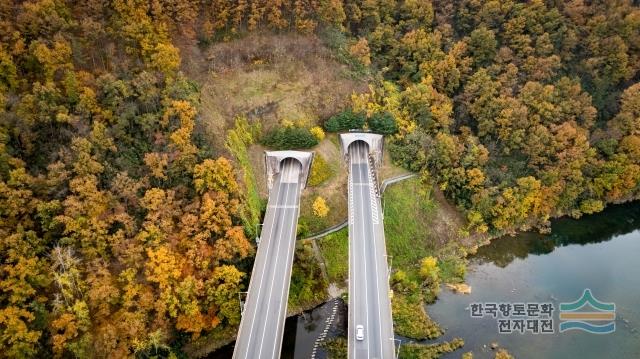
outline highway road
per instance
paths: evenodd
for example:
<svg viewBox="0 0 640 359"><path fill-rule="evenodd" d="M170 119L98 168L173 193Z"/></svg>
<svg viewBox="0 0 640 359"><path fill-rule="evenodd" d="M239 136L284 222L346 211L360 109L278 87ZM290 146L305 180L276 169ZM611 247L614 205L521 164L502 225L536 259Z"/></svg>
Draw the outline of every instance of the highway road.
<svg viewBox="0 0 640 359"><path fill-rule="evenodd" d="M355 141L348 148L349 162L348 196L349 218L349 307L348 330L348 358L353 359L389 359L394 358L393 324L389 294L388 269L380 200L376 193L376 187L368 158L368 147L363 141ZM364 327L364 340L356 340L356 328L359 324Z"/></svg>
<svg viewBox="0 0 640 359"><path fill-rule="evenodd" d="M274 359L280 357L293 259L294 255L296 230L299 213L299 203L302 186L299 182L301 167L301 163L291 157L282 161L280 173L275 176L273 185L269 195L268 205L253 269L243 314L234 350L233 359Z"/></svg>

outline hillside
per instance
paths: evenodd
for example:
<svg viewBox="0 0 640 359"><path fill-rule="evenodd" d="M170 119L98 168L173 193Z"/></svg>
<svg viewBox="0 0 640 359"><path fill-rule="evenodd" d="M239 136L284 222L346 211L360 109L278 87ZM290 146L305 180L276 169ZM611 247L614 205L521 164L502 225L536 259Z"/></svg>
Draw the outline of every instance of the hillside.
<svg viewBox="0 0 640 359"><path fill-rule="evenodd" d="M454 225L438 227L421 246L420 255L431 256L440 243L469 236L494 236L531 228L547 231L550 218L566 215L575 217L603 210L608 204L640 199L640 10L633 0L578 1L376 0L264 1L8 0L0 2L0 351L5 358L62 357L99 358L204 355L232 338L240 319L238 293L246 288L255 250L254 239L265 195L259 157L264 149L315 149L325 160L304 200L300 232L313 232L341 220L345 212L342 187L344 176L334 133L352 128L364 128L387 135L388 164L383 170L386 175L403 171L396 166L421 174L411 191L436 194L440 207L458 214L435 214L424 208L415 216L427 222L449 217ZM294 295L300 307L318 300L321 277L310 245L300 244ZM426 258L424 272L460 279L462 265ZM395 286L419 283L432 295L438 280L429 276L395 279ZM399 200L433 202L431 197L409 200L404 191L391 192ZM398 250L404 250L406 239L399 235Z"/></svg>

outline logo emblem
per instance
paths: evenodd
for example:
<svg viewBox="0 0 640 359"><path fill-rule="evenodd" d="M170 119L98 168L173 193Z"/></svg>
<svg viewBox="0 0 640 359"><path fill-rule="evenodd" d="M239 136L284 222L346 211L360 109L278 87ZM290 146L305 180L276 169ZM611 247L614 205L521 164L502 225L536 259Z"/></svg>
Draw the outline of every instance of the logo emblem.
<svg viewBox="0 0 640 359"><path fill-rule="evenodd" d="M581 297L574 302L568 303L560 303L559 307L560 311L559 317L560 321L559 330L563 332L571 330L580 330L591 333L598 334L608 334L615 331L615 303L605 303L600 301L595 298L589 289L585 289Z"/></svg>

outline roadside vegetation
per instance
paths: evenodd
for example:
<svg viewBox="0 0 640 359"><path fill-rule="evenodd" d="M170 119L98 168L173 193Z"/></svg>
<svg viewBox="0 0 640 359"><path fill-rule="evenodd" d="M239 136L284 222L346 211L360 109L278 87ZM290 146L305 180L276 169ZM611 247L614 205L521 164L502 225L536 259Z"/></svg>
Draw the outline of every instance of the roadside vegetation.
<svg viewBox="0 0 640 359"><path fill-rule="evenodd" d="M399 334L414 339L432 339L440 336L442 331L437 324L428 317L425 306L435 300L443 283L459 282L463 281L466 268L466 251L464 247L471 239L457 234L465 224L454 209L449 208L445 202L436 200L433 191L426 191L423 182L429 179L422 177L409 179L389 186L384 194L384 212L385 234L388 253L391 257L392 271L391 284L394 294L392 305L395 331Z"/></svg>
<svg viewBox="0 0 640 359"><path fill-rule="evenodd" d="M275 148L310 147L321 153L335 174L308 189L302 202L301 233L321 230L346 218L346 174L333 165L342 165L335 135L318 132L354 126L389 134L388 150L395 163L422 176L410 189L392 189L386 200L387 240L397 270L394 285L409 303L434 300L439 283L460 281L464 273L464 255L479 239L532 228L548 231L550 218L566 215L575 217L603 210L608 204L640 199L640 10L634 1L339 1L122 1L6 0L0 3L0 327L0 351L4 357L101 357L204 356L234 337L240 317L238 293L245 290L252 264L254 225L259 222L265 193L258 171L264 141ZM294 306L303 307L317 299L321 281L313 264L305 268L307 248L303 246L292 292ZM313 215L312 204L320 195L329 209L324 217ZM419 355L408 345L406 355ZM407 332L421 331L408 325Z"/></svg>
<svg viewBox="0 0 640 359"><path fill-rule="evenodd" d="M288 310L289 313L299 313L305 310L308 310L327 300L328 296L327 290L328 284L327 280L323 274L317 257L313 250L311 242L307 240L296 242L296 249L290 287L289 289Z"/></svg>
<svg viewBox="0 0 640 359"><path fill-rule="evenodd" d="M335 175L335 170L327 162L323 155L317 152L314 157L309 176L308 181L308 186L314 187L320 185L328 180Z"/></svg>
<svg viewBox="0 0 640 359"><path fill-rule="evenodd" d="M327 266L328 280L332 283L336 283L340 286L346 286L346 281L348 278L348 231L346 228L330 234L318 240L318 243L323 257Z"/></svg>
<svg viewBox="0 0 640 359"><path fill-rule="evenodd" d="M465 225L465 221L455 209L451 207L441 198L437 198L437 189L428 190L422 182L429 179L421 178L412 178L389 186L383 195L385 232L388 253L393 257L392 262L393 266L397 271L406 273L407 277L412 280L418 280L421 276L426 278L431 275L425 267L427 263L435 263L434 268L439 272L434 277L443 282L459 282L464 279L466 247L474 245L474 238L468 238L462 230Z"/></svg>
<svg viewBox="0 0 640 359"><path fill-rule="evenodd" d="M460 348L464 345L464 341L458 337L448 342L438 343L425 345L409 343L404 343L400 346L399 359L435 359L446 353L450 353ZM330 359L345 359L349 356L347 352L348 346L347 339L339 337L330 339L323 342L323 347L327 352ZM509 358L507 357L500 357L496 356L496 358Z"/></svg>
<svg viewBox="0 0 640 359"><path fill-rule="evenodd" d="M463 281L466 268L466 246L471 246L475 240L456 233L464 229L465 221L454 208L450 207L442 197L436 197L437 190L425 191L422 182L427 178L412 178L389 186L383 195L386 244L393 272L391 282L393 291L392 310L396 334L417 340L434 339L442 335L443 331L427 314L425 305L435 300L443 283L459 283ZM348 276L348 235L347 228L317 240L326 265L330 282L345 287ZM443 348L457 348L461 342L456 342L450 346L435 346L422 350L419 345L411 345L404 355L411 358L415 355L435 355Z"/></svg>
<svg viewBox="0 0 640 359"><path fill-rule="evenodd" d="M249 158L248 147L254 143L260 132L260 123L249 124L246 118L242 117L236 118L234 129L228 130L225 146L234 157L238 163L246 192L244 197L242 213L243 222L245 226L245 230L253 237L258 236L256 232L258 223L260 223L262 210L266 204L261 198L259 192L255 174L255 170L252 166Z"/></svg>
<svg viewBox="0 0 640 359"><path fill-rule="evenodd" d="M341 155L339 144L335 140L336 134L327 133L323 141L314 148L314 159L308 180L307 187L302 196L298 231L298 235L302 238L320 232L345 220L347 216L346 189L347 175L344 165L344 161ZM324 206L320 206L320 202L324 202Z"/></svg>
<svg viewBox="0 0 640 359"><path fill-rule="evenodd" d="M452 352L464 346L464 341L458 337L449 342L440 343L424 345L420 344L406 343L401 346L400 351L399 358L406 359L432 359L439 358L441 355Z"/></svg>
<svg viewBox="0 0 640 359"><path fill-rule="evenodd" d="M399 293L394 293L392 300L392 309L394 325L394 329L397 334L410 338L418 340L429 339L435 339L444 333L439 327L426 313L424 302L419 295L411 294L408 295Z"/></svg>

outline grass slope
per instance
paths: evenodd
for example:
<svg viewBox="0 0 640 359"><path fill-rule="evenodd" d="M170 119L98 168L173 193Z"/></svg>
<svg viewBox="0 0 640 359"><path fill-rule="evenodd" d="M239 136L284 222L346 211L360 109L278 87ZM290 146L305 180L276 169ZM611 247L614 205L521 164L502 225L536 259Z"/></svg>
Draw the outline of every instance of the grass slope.
<svg viewBox="0 0 640 359"><path fill-rule="evenodd" d="M385 234L388 254L393 256L393 266L405 270L416 266L423 257L433 254L435 247L430 225L438 208L434 200L422 189L417 178L414 178L388 186L384 194L384 220Z"/></svg>
<svg viewBox="0 0 640 359"><path fill-rule="evenodd" d="M318 241L319 246L327 267L328 280L333 283L344 284L348 276L348 232L346 228L328 235L319 240Z"/></svg>

